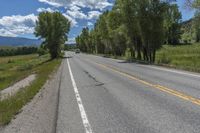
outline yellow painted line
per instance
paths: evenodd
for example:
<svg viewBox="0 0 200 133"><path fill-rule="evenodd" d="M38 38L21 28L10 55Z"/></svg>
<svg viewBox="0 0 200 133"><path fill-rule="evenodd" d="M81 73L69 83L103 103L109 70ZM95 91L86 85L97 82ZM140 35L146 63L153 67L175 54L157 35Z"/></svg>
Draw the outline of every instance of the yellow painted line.
<svg viewBox="0 0 200 133"><path fill-rule="evenodd" d="M193 97L182 92L177 91L173 89L170 89L170 88L159 85L153 84L149 82L145 81L134 76L127 73L121 71L113 67L106 65L95 62L89 61L97 65L102 67L113 71L131 79L139 82L147 86L149 86L161 91L172 95L180 98L184 100L188 101L192 103L200 106L200 99Z"/></svg>

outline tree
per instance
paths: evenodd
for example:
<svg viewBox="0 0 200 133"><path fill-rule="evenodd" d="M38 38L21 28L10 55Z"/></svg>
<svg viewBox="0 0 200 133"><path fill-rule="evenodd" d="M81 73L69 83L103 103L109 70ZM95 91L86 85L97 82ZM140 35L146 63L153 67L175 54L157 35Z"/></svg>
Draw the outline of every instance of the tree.
<svg viewBox="0 0 200 133"><path fill-rule="evenodd" d="M70 27L70 21L61 14L62 13L56 12L52 13L48 12L43 12L39 14L38 21L36 22L35 33L36 37L40 37L44 39L43 45L49 50L51 57L51 59L57 58L60 56L62 48L62 44L64 44L67 39L67 34L69 33Z"/></svg>
<svg viewBox="0 0 200 133"><path fill-rule="evenodd" d="M177 4L167 4L167 9L164 15L165 19L164 20L164 26L166 31L165 34L166 39L166 43L169 44L175 45L178 44L181 37L181 24L180 24L182 16L181 13L178 8Z"/></svg>
<svg viewBox="0 0 200 133"><path fill-rule="evenodd" d="M195 34L195 40L196 42L200 42L200 12L198 9L195 14L194 20L193 23Z"/></svg>
<svg viewBox="0 0 200 133"><path fill-rule="evenodd" d="M98 35L100 36L101 42L104 46L104 53L106 54L110 54L112 53L112 49L111 42L109 34L108 21L108 15L109 11L104 12L102 15L101 15L97 21L96 26L96 28L95 26Z"/></svg>
<svg viewBox="0 0 200 133"><path fill-rule="evenodd" d="M185 0L185 3L187 7L192 8L199 9L200 7L200 0Z"/></svg>
<svg viewBox="0 0 200 133"><path fill-rule="evenodd" d="M140 0L125 0L127 1L121 0L117 0L116 3L116 10L120 10L118 11L123 15L121 15L123 18L123 22L127 30L127 35L129 42L129 46L128 46L131 52L132 57L135 58L135 53L137 50L137 59L141 60L141 48L142 46L141 41L140 30L138 16L138 11ZM145 0L141 1L143 2Z"/></svg>
<svg viewBox="0 0 200 133"><path fill-rule="evenodd" d="M76 38L77 43L80 49L86 48L91 50L90 51L86 50L83 52L90 52L106 54L117 56L126 55L130 55L130 59L136 58L139 60L143 59L144 61L154 62L155 60L156 51L164 44L165 36L165 24L164 26L165 18L165 14L169 15L168 16L170 21L173 20L173 24L172 28L173 29L172 34L173 38L170 40L178 40L178 32L179 30L176 24L179 23L179 14L177 6L174 6L172 13L167 14L168 8L167 7L172 0L160 1L162 0L116 0L112 10L104 12L99 18L95 24L94 29L90 30L90 31L83 29L81 35ZM90 44L88 48L86 47L85 40L89 40L89 44ZM169 23L169 28L172 24L172 23ZM88 35L87 31L89 33L89 37Z"/></svg>
<svg viewBox="0 0 200 133"><path fill-rule="evenodd" d="M193 22L193 27L195 32L195 36L196 42L199 42L200 40L200 0L186 0L185 2L187 7L192 8L190 9L195 9L196 12L195 15Z"/></svg>
<svg viewBox="0 0 200 133"><path fill-rule="evenodd" d="M108 17L107 19L109 35L111 41L112 53L113 55L117 56L121 56L125 54L125 51L127 47L127 30L124 24L123 23L123 17L122 15L116 7L116 9L114 8L113 10L109 12L107 17Z"/></svg>
<svg viewBox="0 0 200 133"><path fill-rule="evenodd" d="M166 3L161 2L158 0L145 0L140 3L139 19L140 21L141 36L143 45L143 54L144 60L151 62L151 63L155 61L156 50L157 50L163 45L164 41L164 19L165 5Z"/></svg>
<svg viewBox="0 0 200 133"><path fill-rule="evenodd" d="M87 27L83 28L83 29L81 33L81 35L76 38L76 43L77 43L79 47L82 52L86 52L90 53L91 52L90 47L90 40L89 29L90 28Z"/></svg>

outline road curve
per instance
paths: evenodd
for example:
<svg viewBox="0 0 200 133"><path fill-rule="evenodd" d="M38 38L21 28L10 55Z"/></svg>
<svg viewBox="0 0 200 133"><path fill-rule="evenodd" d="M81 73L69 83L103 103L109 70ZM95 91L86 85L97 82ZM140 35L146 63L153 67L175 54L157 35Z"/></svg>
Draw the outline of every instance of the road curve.
<svg viewBox="0 0 200 133"><path fill-rule="evenodd" d="M67 52L66 57L63 61L63 66L62 77L60 87L57 127L56 131L59 133L135 133L200 133L200 74L182 71L154 66L137 64L133 63L128 63L124 61L83 54L75 54L71 52Z"/></svg>

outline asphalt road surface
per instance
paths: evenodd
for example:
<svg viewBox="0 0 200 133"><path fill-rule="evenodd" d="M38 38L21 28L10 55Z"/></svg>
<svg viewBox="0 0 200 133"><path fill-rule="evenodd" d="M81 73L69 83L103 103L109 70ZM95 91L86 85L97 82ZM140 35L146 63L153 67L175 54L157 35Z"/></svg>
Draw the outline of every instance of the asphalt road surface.
<svg viewBox="0 0 200 133"><path fill-rule="evenodd" d="M148 65L144 65L133 63L128 63L124 61L83 54L75 54L71 52L68 52L63 62L59 101L58 111L57 132L60 133L200 133L200 74L194 73Z"/></svg>

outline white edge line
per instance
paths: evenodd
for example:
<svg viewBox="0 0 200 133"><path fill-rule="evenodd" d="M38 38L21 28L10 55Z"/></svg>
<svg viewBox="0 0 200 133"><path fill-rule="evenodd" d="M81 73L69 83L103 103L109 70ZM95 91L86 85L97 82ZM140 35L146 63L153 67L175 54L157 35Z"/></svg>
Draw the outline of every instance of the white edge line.
<svg viewBox="0 0 200 133"><path fill-rule="evenodd" d="M71 79L75 94L78 105L82 120L85 130L86 133L93 133L91 126L87 117L87 115L83 105L82 102L78 89L76 83L74 79L74 76L73 76L69 61L67 58L67 62L68 66Z"/></svg>

